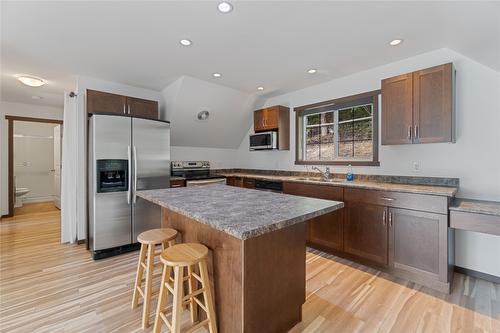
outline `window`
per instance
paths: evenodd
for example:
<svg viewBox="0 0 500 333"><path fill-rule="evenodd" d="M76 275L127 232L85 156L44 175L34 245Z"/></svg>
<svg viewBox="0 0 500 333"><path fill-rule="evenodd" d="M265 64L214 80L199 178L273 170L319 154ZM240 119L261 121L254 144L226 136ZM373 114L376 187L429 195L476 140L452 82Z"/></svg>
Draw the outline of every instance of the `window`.
<svg viewBox="0 0 500 333"><path fill-rule="evenodd" d="M366 93L295 108L297 125L297 149L296 164L328 164L379 165L378 158L378 132L377 127L378 99L379 91Z"/></svg>

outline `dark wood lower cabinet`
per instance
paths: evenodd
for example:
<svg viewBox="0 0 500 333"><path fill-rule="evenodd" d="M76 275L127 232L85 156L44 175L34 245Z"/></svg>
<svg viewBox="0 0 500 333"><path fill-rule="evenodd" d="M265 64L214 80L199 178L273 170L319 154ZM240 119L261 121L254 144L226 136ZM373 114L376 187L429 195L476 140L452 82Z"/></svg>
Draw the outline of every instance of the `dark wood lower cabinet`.
<svg viewBox="0 0 500 333"><path fill-rule="evenodd" d="M318 245L323 248L339 251L342 251L344 246L343 241L343 209L327 214L323 215L308 222L307 237L308 244L313 246Z"/></svg>
<svg viewBox="0 0 500 333"><path fill-rule="evenodd" d="M245 188L254 189L255 189L255 179L247 178L243 178L241 187Z"/></svg>
<svg viewBox="0 0 500 333"><path fill-rule="evenodd" d="M448 238L447 215L416 211L405 209L390 208L388 220L389 222L389 245L390 265L396 271L409 274L418 282L433 281L444 286L448 281Z"/></svg>
<svg viewBox="0 0 500 333"><path fill-rule="evenodd" d="M383 206L374 205L361 202L347 202L345 208L345 213L346 217L344 222L344 251L355 256L383 265L388 265L388 237L387 214L387 208Z"/></svg>

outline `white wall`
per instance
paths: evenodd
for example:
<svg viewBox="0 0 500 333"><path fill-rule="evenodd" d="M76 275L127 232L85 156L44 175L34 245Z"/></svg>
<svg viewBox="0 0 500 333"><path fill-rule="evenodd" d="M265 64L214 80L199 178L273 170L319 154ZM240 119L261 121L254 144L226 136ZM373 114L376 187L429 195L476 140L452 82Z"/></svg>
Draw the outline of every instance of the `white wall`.
<svg viewBox="0 0 500 333"><path fill-rule="evenodd" d="M56 124L16 121L14 123L14 168L15 186L30 189L29 193L22 198L23 202L52 201L55 192L54 183L54 172L50 171L54 168L54 140L53 135L54 127L58 125Z"/></svg>
<svg viewBox="0 0 500 333"><path fill-rule="evenodd" d="M281 104L292 108L299 106L373 90L380 89L381 79L424 68L453 61L457 69L456 85L457 143L386 146L379 147L380 167L355 167L354 172L366 174L383 174L424 176L459 177L460 181L459 197L473 198L500 201L500 73L471 60L449 49L440 49L366 71L286 94L270 98L265 102L265 106ZM468 232L457 232L456 241L456 265L498 276L500 276L500 262L497 257L500 252L500 237ZM295 138L295 115L292 110L291 115L291 151L275 152L248 152L248 136L245 137L238 150L236 166L244 168L297 170L304 170L303 166L294 166ZM421 171L417 173L412 171L412 160L420 163ZM334 171L344 172L346 167L334 167ZM251 121L248 126L252 132Z"/></svg>
<svg viewBox="0 0 500 333"><path fill-rule="evenodd" d="M212 148L194 147L189 147L171 146L171 161L180 160L205 160L210 162L211 168L215 169L228 168L234 168L235 166L237 150L235 149Z"/></svg>
<svg viewBox="0 0 500 333"><path fill-rule="evenodd" d="M40 106L29 104L13 103L0 101L0 119L1 123L0 134L1 170L0 177L0 190L1 214L3 215L8 213L8 122L5 118L5 115L10 115L30 117L55 119L62 120L63 118L63 109L59 108L44 106Z"/></svg>

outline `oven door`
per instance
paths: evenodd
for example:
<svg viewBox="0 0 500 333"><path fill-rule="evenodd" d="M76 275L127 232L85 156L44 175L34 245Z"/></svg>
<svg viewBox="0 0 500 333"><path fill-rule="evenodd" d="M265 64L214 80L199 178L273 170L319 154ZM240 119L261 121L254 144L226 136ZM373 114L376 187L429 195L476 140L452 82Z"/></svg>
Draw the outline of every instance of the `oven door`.
<svg viewBox="0 0 500 333"><path fill-rule="evenodd" d="M226 178L213 178L211 179L207 179L187 180L186 182L186 186L199 186L213 184L226 184Z"/></svg>
<svg viewBox="0 0 500 333"><path fill-rule="evenodd" d="M251 150L277 149L277 133L274 131L270 131L272 132L268 132L258 133L250 135L249 140L250 147L248 148Z"/></svg>

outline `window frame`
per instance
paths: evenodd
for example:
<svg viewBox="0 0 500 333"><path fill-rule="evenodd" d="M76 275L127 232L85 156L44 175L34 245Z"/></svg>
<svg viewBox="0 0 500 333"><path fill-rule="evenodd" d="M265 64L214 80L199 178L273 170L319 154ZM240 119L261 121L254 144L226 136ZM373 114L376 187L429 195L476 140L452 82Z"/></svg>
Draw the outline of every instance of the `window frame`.
<svg viewBox="0 0 500 333"><path fill-rule="evenodd" d="M365 166L381 166L378 158L379 134L379 120L378 118L380 89L368 92L320 102L297 107L294 107L295 115L295 165L342 165ZM305 149L303 140L305 140L303 133L304 127L303 123L305 118L304 113L313 109L318 109L317 114L329 110L333 105L340 104L339 109L344 104L352 103L358 100L368 99L371 98L373 106L372 113L372 135L373 149L372 160L333 160L329 161L321 160L311 161L303 160L301 154L301 149ZM338 112L334 113L336 123L338 123ZM338 132L334 134L338 137ZM338 140L336 140L336 144L338 145Z"/></svg>

